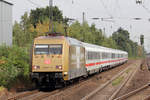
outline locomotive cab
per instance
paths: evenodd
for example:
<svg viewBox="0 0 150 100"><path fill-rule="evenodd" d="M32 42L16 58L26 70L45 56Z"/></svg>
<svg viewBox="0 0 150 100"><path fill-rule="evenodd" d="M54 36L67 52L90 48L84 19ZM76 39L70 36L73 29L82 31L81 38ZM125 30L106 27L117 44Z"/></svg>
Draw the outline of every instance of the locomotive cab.
<svg viewBox="0 0 150 100"><path fill-rule="evenodd" d="M63 51L66 51L67 49L67 45L63 36L55 37L43 36L45 37L40 37L35 39L34 41L33 48L32 53L33 51L32 58L32 71L31 76L33 81L40 85L49 85L49 83L51 83L50 85L53 85L62 82L64 80L63 77L63 76L66 72L67 66L64 62L66 62L63 60L65 60L68 54ZM65 54L66 56L64 56Z"/></svg>

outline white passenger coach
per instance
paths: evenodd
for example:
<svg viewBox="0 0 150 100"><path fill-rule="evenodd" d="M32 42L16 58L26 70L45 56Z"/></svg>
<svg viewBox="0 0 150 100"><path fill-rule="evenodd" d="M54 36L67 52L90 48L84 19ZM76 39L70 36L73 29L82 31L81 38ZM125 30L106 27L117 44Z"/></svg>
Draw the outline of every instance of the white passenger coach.
<svg viewBox="0 0 150 100"><path fill-rule="evenodd" d="M86 61L86 65L85 65L89 74L91 74L99 71L100 73L103 70L105 70L118 65L121 64L125 63L128 59L128 54L127 52L115 49L108 48L104 47L91 44L86 43L82 43L85 48Z"/></svg>

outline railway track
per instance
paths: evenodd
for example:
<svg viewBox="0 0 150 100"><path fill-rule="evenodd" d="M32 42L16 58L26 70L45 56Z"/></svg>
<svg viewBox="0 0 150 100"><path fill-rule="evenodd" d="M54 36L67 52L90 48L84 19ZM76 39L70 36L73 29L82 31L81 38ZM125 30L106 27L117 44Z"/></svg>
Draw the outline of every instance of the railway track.
<svg viewBox="0 0 150 100"><path fill-rule="evenodd" d="M150 96L146 96L148 97L144 98L144 100L150 100Z"/></svg>
<svg viewBox="0 0 150 100"><path fill-rule="evenodd" d="M147 98L148 93L149 95L150 89L150 83L147 84L137 89L126 94L115 99L113 100L149 100L150 96L150 94ZM143 92L146 92L147 90L147 94L143 94Z"/></svg>
<svg viewBox="0 0 150 100"><path fill-rule="evenodd" d="M148 57L146 61L147 63L148 70L150 71L150 57Z"/></svg>
<svg viewBox="0 0 150 100"><path fill-rule="evenodd" d="M66 87L65 87L51 91L47 92L37 90L31 91L20 93L16 95L9 98L7 99L10 100L41 100L45 98L49 98L47 97L52 98L53 98L53 99L60 95L61 94L66 90L68 90L68 91L74 88L77 88L87 83L92 79L90 78L88 79L81 80L78 82L72 83L72 84ZM95 76L96 78L96 75Z"/></svg>
<svg viewBox="0 0 150 100"><path fill-rule="evenodd" d="M133 66L133 64L131 65L132 66L125 69L114 77L109 81L102 86L99 87L95 90L89 94L87 95L83 98L81 99L84 100L100 100L98 99L105 100L114 100L116 96L119 92L124 86L128 81L130 81L139 68L140 68L141 63L139 60L138 64L137 64ZM116 82L117 80L121 80L120 83L115 84L115 80Z"/></svg>
<svg viewBox="0 0 150 100"><path fill-rule="evenodd" d="M8 97L8 100L17 100L30 95L40 92L37 90L33 90L35 91L31 91L20 93L11 97Z"/></svg>
<svg viewBox="0 0 150 100"><path fill-rule="evenodd" d="M44 92L36 90L27 92L21 93L12 97L8 98L8 100L42 100L46 98L56 99L57 97L58 96L64 92L66 90L70 91L70 90L74 88L78 88L78 87L83 85L87 83L89 83L87 82L91 80L88 80L84 79L86 80L81 80L80 83L74 83L66 87L59 89L54 90L49 92Z"/></svg>
<svg viewBox="0 0 150 100"><path fill-rule="evenodd" d="M55 90L51 92L44 92L36 90L34 91L26 92L16 95L12 97L8 98L8 100L41 100L42 99L50 96L56 94L60 92L59 88L58 90Z"/></svg>

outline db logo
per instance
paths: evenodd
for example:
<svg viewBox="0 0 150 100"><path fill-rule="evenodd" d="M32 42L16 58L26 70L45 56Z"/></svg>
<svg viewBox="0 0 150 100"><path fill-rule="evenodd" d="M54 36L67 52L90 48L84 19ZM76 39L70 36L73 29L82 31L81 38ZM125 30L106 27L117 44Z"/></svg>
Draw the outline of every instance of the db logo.
<svg viewBox="0 0 150 100"><path fill-rule="evenodd" d="M49 60L45 60L44 63L46 64L50 64L52 62Z"/></svg>

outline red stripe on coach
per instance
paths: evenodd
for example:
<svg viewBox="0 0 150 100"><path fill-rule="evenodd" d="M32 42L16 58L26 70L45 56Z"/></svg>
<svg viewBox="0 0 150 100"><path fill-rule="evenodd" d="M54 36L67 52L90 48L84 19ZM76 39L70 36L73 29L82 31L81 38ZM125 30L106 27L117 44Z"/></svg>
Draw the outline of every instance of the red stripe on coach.
<svg viewBox="0 0 150 100"><path fill-rule="evenodd" d="M125 57L124 59L114 60L104 61L93 63L86 64L86 67L91 66L99 65L102 64L115 62L127 59Z"/></svg>

